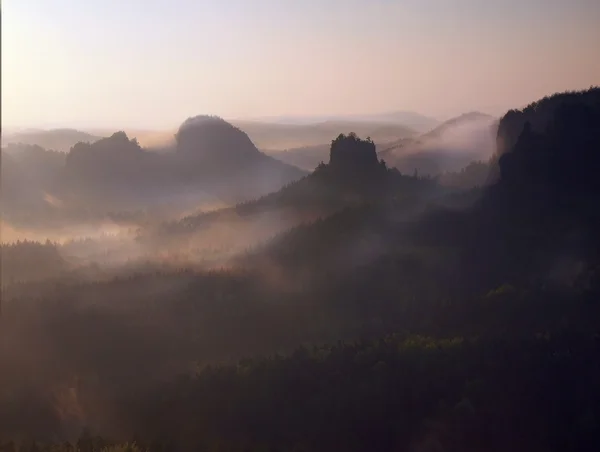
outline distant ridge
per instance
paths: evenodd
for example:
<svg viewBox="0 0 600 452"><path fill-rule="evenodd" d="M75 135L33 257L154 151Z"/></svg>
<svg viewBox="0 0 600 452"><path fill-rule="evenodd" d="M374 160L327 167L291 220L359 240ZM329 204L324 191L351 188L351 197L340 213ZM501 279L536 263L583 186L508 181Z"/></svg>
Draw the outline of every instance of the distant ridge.
<svg viewBox="0 0 600 452"><path fill-rule="evenodd" d="M260 150L276 152L300 147L320 145L329 145L332 139L342 132L354 132L361 136L369 137L378 142L387 142L407 137L412 137L418 135L417 131L400 123L374 122L345 119L329 119L324 121L307 124L288 124L268 122L248 121L232 121L232 124L244 131Z"/></svg>
<svg viewBox="0 0 600 452"><path fill-rule="evenodd" d="M469 112L448 120L416 138L401 139L382 148L378 155L390 165L397 168L402 172L428 174L433 176L448 171L457 171L466 166L472 161L481 160L486 161L494 154L496 147L496 136L498 125L498 120L492 116L478 112Z"/></svg>
<svg viewBox="0 0 600 452"><path fill-rule="evenodd" d="M132 139L123 131L114 133L108 137L91 140L92 136L81 132L68 130L72 138L91 138L76 143L65 153L48 151L38 145L12 144L7 145L3 172L4 214L40 224L50 216L62 221L68 218L67 209L72 209L75 215L88 210L93 217L114 211L166 208L176 214L208 203L233 203L246 201L278 190L283 186L304 176L304 171L279 161L259 151L245 133L219 117L197 116L184 122L177 133L175 147L172 152L165 153L153 152L141 146L137 139ZM50 133L64 138L63 129ZM30 217L31 210L39 214L38 218Z"/></svg>
<svg viewBox="0 0 600 452"><path fill-rule="evenodd" d="M37 145L49 150L54 150L64 152L68 152L72 146L79 142L93 143L103 137L78 130L67 128L58 128L49 130L35 129L28 129L8 134L2 136L2 146L6 145L10 143L19 143L31 145Z"/></svg>
<svg viewBox="0 0 600 452"><path fill-rule="evenodd" d="M394 111L389 112L370 114L336 115L293 115L269 116L234 120L234 122L267 122L276 124L299 125L306 125L315 124L333 121L374 122L401 124L414 129L419 132L424 132L440 124L441 121L412 111Z"/></svg>

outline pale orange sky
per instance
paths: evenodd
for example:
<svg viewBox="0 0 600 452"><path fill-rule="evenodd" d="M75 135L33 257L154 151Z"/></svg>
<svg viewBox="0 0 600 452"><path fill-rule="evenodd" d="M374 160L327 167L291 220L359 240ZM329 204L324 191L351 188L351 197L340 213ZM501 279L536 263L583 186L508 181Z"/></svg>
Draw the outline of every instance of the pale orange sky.
<svg viewBox="0 0 600 452"><path fill-rule="evenodd" d="M228 118L286 115L333 115L377 113L399 110L412 110L441 119L470 110L499 114L554 92L600 84L600 0L505 0L499 3L482 0L216 0L212 1L166 0L84 2L76 0L4 0L2 7L2 119L4 126L56 127L114 127L171 128L195 114L215 114Z"/></svg>

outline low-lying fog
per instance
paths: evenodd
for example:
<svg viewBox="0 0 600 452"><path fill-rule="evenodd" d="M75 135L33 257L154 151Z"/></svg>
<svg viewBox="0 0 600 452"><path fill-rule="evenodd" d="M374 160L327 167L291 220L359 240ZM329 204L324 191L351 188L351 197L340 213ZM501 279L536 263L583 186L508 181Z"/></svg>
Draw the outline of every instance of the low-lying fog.
<svg viewBox="0 0 600 452"><path fill-rule="evenodd" d="M1 228L3 319L11 319L1 331L0 361L12 370L0 375L0 384L11 390L7 399L0 390L0 421L12 421L11 431L37 428L28 413L35 411L45 429L57 422L67 438L76 436L84 425L118 435L121 404L114 399L207 363L228 361L256 353L288 350L307 340L315 343L336 340L352 333L364 320L362 314L342 325L336 300L356 297L339 282L358 267L377 262L395 245L433 266L436 260L402 242L388 222L399 225L445 190L435 180L401 175L380 164L371 142L364 141L372 153L367 179L329 171L309 175L260 152L244 133L217 118L200 117L198 127L214 127L204 146L194 146L196 139L177 141L178 149L168 155L149 152L123 133L74 147L69 154L53 153L35 146L15 146L3 155L3 214ZM465 125L459 134L447 131L438 143L452 143L454 152L461 152L472 129ZM370 203L386 206L373 214ZM329 161L328 143L322 161ZM350 143L361 142L354 136L347 136ZM368 324L378 325L383 321L378 317ZM41 394L31 400L23 394ZM344 292L331 297L331 289Z"/></svg>

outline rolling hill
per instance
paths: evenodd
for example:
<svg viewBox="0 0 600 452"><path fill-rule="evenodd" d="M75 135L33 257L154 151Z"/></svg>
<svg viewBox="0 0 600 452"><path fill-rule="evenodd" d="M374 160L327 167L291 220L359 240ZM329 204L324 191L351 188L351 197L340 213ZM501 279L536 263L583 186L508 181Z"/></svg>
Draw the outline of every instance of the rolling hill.
<svg viewBox="0 0 600 452"><path fill-rule="evenodd" d="M434 129L416 138L402 139L388 145L379 154L389 165L398 168L401 172L410 173L416 171L421 174L437 175L447 171L457 171L467 166L470 162L480 160L486 161L495 153L498 122L494 117L476 112L471 112L448 120Z"/></svg>
<svg viewBox="0 0 600 452"><path fill-rule="evenodd" d="M64 152L68 152L76 143L81 142L93 143L101 138L101 136L95 135L75 129L53 129L49 130L35 129L28 129L7 134L3 134L2 139L2 146L12 143L18 143L41 146L46 149Z"/></svg>
<svg viewBox="0 0 600 452"><path fill-rule="evenodd" d="M362 123L367 122L371 123L392 124L399 124L410 128L420 133L424 133L440 124L439 120L411 111L394 111L390 112L367 114L341 115L299 116L271 116L252 119L255 122L292 125L304 125L317 124L325 122L358 122Z"/></svg>
<svg viewBox="0 0 600 452"><path fill-rule="evenodd" d="M388 165L393 166L405 173L412 173L416 170L422 174L436 175L448 171L459 171L473 161L478 160L488 160L494 152L495 146L495 119L491 116L476 112L471 112L451 119L420 135L406 136L394 139L391 135L381 134L371 135L379 150L379 155ZM316 168L319 163L327 160L329 149L329 144L316 144L288 149L280 152L270 151L271 155L284 162L309 170Z"/></svg>
<svg viewBox="0 0 600 452"><path fill-rule="evenodd" d="M403 124L352 120L329 120L311 124L279 124L245 121L237 121L232 123L249 135L258 148L267 151L273 156L277 151L299 147L321 145L330 143L332 138L339 134L352 132L364 137L371 137L375 142L392 141L400 138L416 136L416 132Z"/></svg>
<svg viewBox="0 0 600 452"><path fill-rule="evenodd" d="M49 215L66 222L75 221L80 217L96 218L111 212L167 208L171 214L178 214L203 204L230 204L250 200L274 191L306 174L302 170L279 161L259 151L245 133L220 118L204 116L187 119L177 131L175 151L163 154L146 150L122 131L92 142L77 142L67 154L56 154L33 145L33 150L24 149L29 145L11 145L6 148L11 157L3 169L3 174L11 168L18 172L3 180L3 192L7 195L3 211L11 218L41 226ZM32 205L24 203L23 193L27 193Z"/></svg>
<svg viewBox="0 0 600 452"><path fill-rule="evenodd" d="M408 210L421 201L441 193L441 189L434 181L401 175L397 170L388 168L378 160L375 144L369 140L361 140L355 134L345 135L341 134L330 145L329 161L320 165L309 175L265 196L227 208L188 216L180 220L167 223L140 239L146 243L158 247L162 253L169 249L172 256L185 249L193 259L202 259L208 254L219 261L226 260L256 244L264 242L279 233L304 223L311 223L348 207L373 202L388 202L398 197L402 199Z"/></svg>

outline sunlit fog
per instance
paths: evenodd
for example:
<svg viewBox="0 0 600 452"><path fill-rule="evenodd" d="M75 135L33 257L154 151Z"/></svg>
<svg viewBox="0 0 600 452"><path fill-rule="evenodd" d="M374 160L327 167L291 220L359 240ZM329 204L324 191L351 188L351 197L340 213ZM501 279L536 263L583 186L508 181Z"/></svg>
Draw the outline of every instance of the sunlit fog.
<svg viewBox="0 0 600 452"><path fill-rule="evenodd" d="M600 450L600 211L600 2L591 0L343 0L145 0L87 2L71 0L9 0L2 2L2 127L0 164L0 452L322 452L561 451Z"/></svg>

